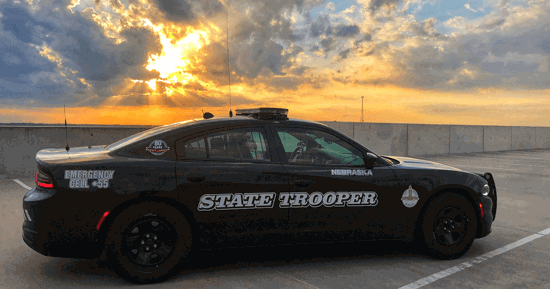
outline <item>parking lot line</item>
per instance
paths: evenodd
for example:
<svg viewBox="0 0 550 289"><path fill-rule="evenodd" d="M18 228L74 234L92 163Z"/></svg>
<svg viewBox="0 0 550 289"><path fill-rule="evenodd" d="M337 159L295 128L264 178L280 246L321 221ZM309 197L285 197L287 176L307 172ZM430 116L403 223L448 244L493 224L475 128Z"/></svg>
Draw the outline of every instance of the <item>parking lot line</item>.
<svg viewBox="0 0 550 289"><path fill-rule="evenodd" d="M550 168L549 166L540 166L534 165L522 164L520 165L512 163L498 163L498 165L510 165L521 166L519 167L524 166L534 167L543 168Z"/></svg>
<svg viewBox="0 0 550 289"><path fill-rule="evenodd" d="M301 283L309 286L316 289L320 289L319 288L306 282L299 279L293 277L278 270L274 270L281 274L289 278Z"/></svg>
<svg viewBox="0 0 550 289"><path fill-rule="evenodd" d="M26 189L31 190L32 188L28 186L19 180L17 179L12 180L17 183L22 186L22 187Z"/></svg>
<svg viewBox="0 0 550 289"><path fill-rule="evenodd" d="M452 165L452 166L460 168L460 167L464 167L479 168L489 170L489 169L493 170L506 171L519 171L515 169L493 168L485 167L484 167L468 165L456 164L457 165Z"/></svg>
<svg viewBox="0 0 550 289"><path fill-rule="evenodd" d="M443 278L473 266L484 261L501 254L532 241L539 238L550 234L550 228L544 230L507 245L482 255L471 260L460 264L443 271L434 274L404 286L403 286L398 289L413 289L420 288L436 281Z"/></svg>

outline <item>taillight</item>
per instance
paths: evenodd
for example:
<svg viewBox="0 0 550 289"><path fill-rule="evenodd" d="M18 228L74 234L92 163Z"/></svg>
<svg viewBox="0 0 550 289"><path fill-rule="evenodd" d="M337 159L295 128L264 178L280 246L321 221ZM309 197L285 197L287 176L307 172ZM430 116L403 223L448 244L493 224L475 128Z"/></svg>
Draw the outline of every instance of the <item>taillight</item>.
<svg viewBox="0 0 550 289"><path fill-rule="evenodd" d="M51 179L49 175L48 175L44 172L40 170L37 170L36 173L36 183L38 187L47 188L53 188L53 184Z"/></svg>
<svg viewBox="0 0 550 289"><path fill-rule="evenodd" d="M101 218L98 223L96 227L96 228L99 232L101 226L105 219L109 214L109 211L106 211Z"/></svg>

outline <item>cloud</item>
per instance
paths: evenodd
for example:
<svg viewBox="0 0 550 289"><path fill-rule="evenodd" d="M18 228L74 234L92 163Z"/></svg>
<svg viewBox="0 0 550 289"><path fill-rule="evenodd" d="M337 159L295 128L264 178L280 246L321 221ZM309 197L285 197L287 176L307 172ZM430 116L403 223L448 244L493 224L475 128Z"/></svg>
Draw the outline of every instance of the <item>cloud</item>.
<svg viewBox="0 0 550 289"><path fill-rule="evenodd" d="M309 1L298 0L294 1L268 2L256 1L252 2L244 1L232 2L229 11L229 33L231 69L236 75L234 81L247 81L241 77L253 79L264 73L275 75L284 75L286 70L294 66L292 59L304 49L299 43L303 38L303 32L294 28L290 17L284 17L295 11L302 11L306 14L305 10L322 4L325 1ZM226 73L226 64L223 59L227 57L225 39L217 42L212 42L204 48L206 57L202 60L206 68L205 75L211 79L225 83L227 78ZM225 27L225 19L218 19L219 27Z"/></svg>
<svg viewBox="0 0 550 289"><path fill-rule="evenodd" d="M362 3L365 8L371 13L371 15L377 12L380 8L385 7L391 8L395 6L401 2L401 0L366 0L362 1L358 1L358 3Z"/></svg>
<svg viewBox="0 0 550 289"><path fill-rule="evenodd" d="M445 115L454 117L477 116L484 115L499 119L502 114L519 119L526 119L539 117L550 109L550 104L545 101L538 101L535 103L502 103L502 102L491 104L458 104L442 103L434 104L412 105L410 107L422 114L435 115ZM532 115L533 111L537 114Z"/></svg>
<svg viewBox="0 0 550 289"><path fill-rule="evenodd" d="M342 37L349 37L357 35L360 31L359 26L355 25L341 25L337 27L336 28L335 36Z"/></svg>
<svg viewBox="0 0 550 289"><path fill-rule="evenodd" d="M351 51L351 49L349 48L339 52L338 57L339 55L339 59L346 59L350 53Z"/></svg>
<svg viewBox="0 0 550 289"><path fill-rule="evenodd" d="M340 47L337 55L333 58L335 62L341 62L351 57L363 57L368 56L374 53L374 46L371 41L372 39L372 34L367 34L357 35L357 33L354 33L355 39L354 37L353 45L349 46L344 46Z"/></svg>
<svg viewBox="0 0 550 289"><path fill-rule="evenodd" d="M506 9L500 7L479 18L471 20L458 16L443 23L444 27L452 28L454 32L444 35L437 31L437 20L433 18L418 20L413 17L403 15L396 11L375 13L373 18L367 19L372 33L372 39L365 55L381 63L387 64L390 68L366 74L358 65L353 68L357 76L340 79L363 85L372 85L389 84L404 87L445 90L469 90L477 88L500 87L511 89L541 89L549 84L548 60L550 56L550 11L548 3L541 3L528 7L511 7L507 4L502 4ZM355 48L339 49L338 60L349 60ZM378 15L385 15L383 20L379 20ZM355 58L360 55L356 51Z"/></svg>
<svg viewBox="0 0 550 289"><path fill-rule="evenodd" d="M195 17L194 13L191 10L191 5L187 1L183 0L154 0L154 3L158 8L164 15L167 20L177 22L183 22L193 20Z"/></svg>
<svg viewBox="0 0 550 289"><path fill-rule="evenodd" d="M329 16L328 14L323 14L319 16L311 23L310 28L310 35L313 37L318 37L322 35L329 35L332 33L332 29L330 21Z"/></svg>
<svg viewBox="0 0 550 289"><path fill-rule="evenodd" d="M159 73L147 71L145 67L150 53L158 53L161 47L158 39L151 30L135 27L122 28L119 33L121 42L102 33L103 29L93 19L99 15L90 9L72 12L59 1L41 1L41 5L51 5L52 10L36 10L26 4L2 4L2 37L4 45L1 50L9 53L4 55L3 60L12 59L4 64L13 69L0 69L0 73L11 73L12 77L17 75L18 81L27 83L34 89L39 90L38 94L28 90L28 94L39 99L55 99L60 95L66 95L72 92L76 96L71 102L79 101L90 95L108 96L117 92L113 90L122 80L129 78L140 79L156 77ZM13 89L10 98L22 98L22 95Z"/></svg>
<svg viewBox="0 0 550 289"><path fill-rule="evenodd" d="M190 0L104 1L84 1L71 3L59 0L4 2L0 3L0 102L8 101L52 105L57 101L77 105L96 105L117 99L124 105L134 102L138 105L145 103L169 106L185 105L187 101L216 106L216 98L222 98L228 82L227 67L231 67L231 83L254 95L256 86L270 93L293 92L302 88L323 89L335 83L351 84L359 86L379 85L440 90L465 90L483 87L496 87L537 89L548 84L550 47L550 10L547 3L519 6L504 1L494 7L474 8L468 3L463 8L484 15L471 19L456 15L440 23L435 16L423 19L417 13L424 2L391 0L358 0L356 5L336 9L332 2L316 0L264 1L236 0L225 2L217 0L194 1ZM149 64L161 54L175 61L164 61L181 74L169 79L161 64L153 68ZM225 8L229 11L229 64L227 58ZM179 48L187 49L184 54L180 53ZM250 96L242 92L243 99ZM189 36L191 40L180 42Z"/></svg>
<svg viewBox="0 0 550 289"><path fill-rule="evenodd" d="M2 40L0 43L0 51L2 52L0 60L0 67L5 68L0 70L0 76L7 78L13 81L23 81L23 78L33 73L37 73L41 71L53 71L54 65L48 65L48 61L41 57L39 51L32 46L32 44L40 43L40 31L52 29L49 25L36 20L24 9L10 3L1 3L0 8L2 12L2 16L0 22L2 29L1 34Z"/></svg>
<svg viewBox="0 0 550 289"><path fill-rule="evenodd" d="M464 6L466 9L470 11L475 13L476 12L482 12L485 10L482 8L477 9L477 10L472 8L470 5L471 4L466 3Z"/></svg>
<svg viewBox="0 0 550 289"><path fill-rule="evenodd" d="M183 86L173 83L169 86L195 93L205 93L214 87L227 85L227 71L225 33L225 5L217 0L194 1L186 0L171 1L161 0L149 0L147 5L122 2L117 0L88 2L82 1L43 0L31 2L2 3L2 13L0 30L2 37L0 62L11 70L0 69L0 73L9 78L4 81L5 88L2 97L22 100L22 96L40 95L39 102L49 98L51 103L62 98L68 103L101 103L101 99L119 95L150 95L152 79L158 79L154 88L158 92L169 88L166 82L160 81L159 71L147 69L152 56L159 55L167 43L162 43L157 29L168 29L169 36L180 39L189 33L184 27L209 30L216 33L196 53L201 56L184 70L202 81L193 81ZM326 54L337 49L340 44L336 38L353 38L361 31L357 25L339 23L331 27L331 18L327 15L318 18L308 27L308 32L295 25L295 17L307 16L312 8L324 6L325 0L301 0L270 2L236 0L229 2L230 63L233 83L253 84L255 79L276 76L286 76L270 83L280 84L280 88L270 87L277 90L295 89L302 83L309 81L299 79L309 68L297 62L300 54L309 46L309 37L331 35L319 40L320 49ZM25 85L33 86L40 94L24 89ZM14 82L21 83L21 89L7 89L14 86ZM328 11L334 11L334 4L328 3ZM141 97L134 102L141 104L146 97Z"/></svg>

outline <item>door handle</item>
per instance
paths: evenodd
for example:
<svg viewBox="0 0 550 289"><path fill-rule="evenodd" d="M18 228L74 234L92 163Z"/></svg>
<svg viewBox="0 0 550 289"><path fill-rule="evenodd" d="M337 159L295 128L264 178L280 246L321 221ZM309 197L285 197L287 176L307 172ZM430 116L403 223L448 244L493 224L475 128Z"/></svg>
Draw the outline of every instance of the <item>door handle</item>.
<svg viewBox="0 0 550 289"><path fill-rule="evenodd" d="M191 182L198 183L205 181L203 180L205 180L205 176L190 176L186 178Z"/></svg>

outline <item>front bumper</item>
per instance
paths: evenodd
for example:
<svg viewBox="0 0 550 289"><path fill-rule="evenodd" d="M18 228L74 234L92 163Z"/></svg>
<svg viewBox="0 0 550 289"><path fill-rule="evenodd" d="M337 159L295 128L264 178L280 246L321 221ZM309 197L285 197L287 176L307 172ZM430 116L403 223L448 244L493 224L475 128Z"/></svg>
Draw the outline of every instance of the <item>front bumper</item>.
<svg viewBox="0 0 550 289"><path fill-rule="evenodd" d="M481 203L483 208L483 212L480 217L481 217L480 221L478 224L478 228L476 236L476 238L482 238L490 234L492 230L492 225L494 218L492 212L493 204L492 199L486 196L481 196L480 200L480 204Z"/></svg>
<svg viewBox="0 0 550 289"><path fill-rule="evenodd" d="M85 216L88 212L75 204L73 200L66 200L57 195L55 190L48 189L32 188L25 196L23 200L23 209L26 215L25 220L22 227L23 231L23 240L29 247L37 252L46 256L73 258L82 258L82 259L99 257L103 248L99 244L96 239L98 234L93 225L89 226L92 218ZM38 200L29 200L32 194L38 194L42 196Z"/></svg>

